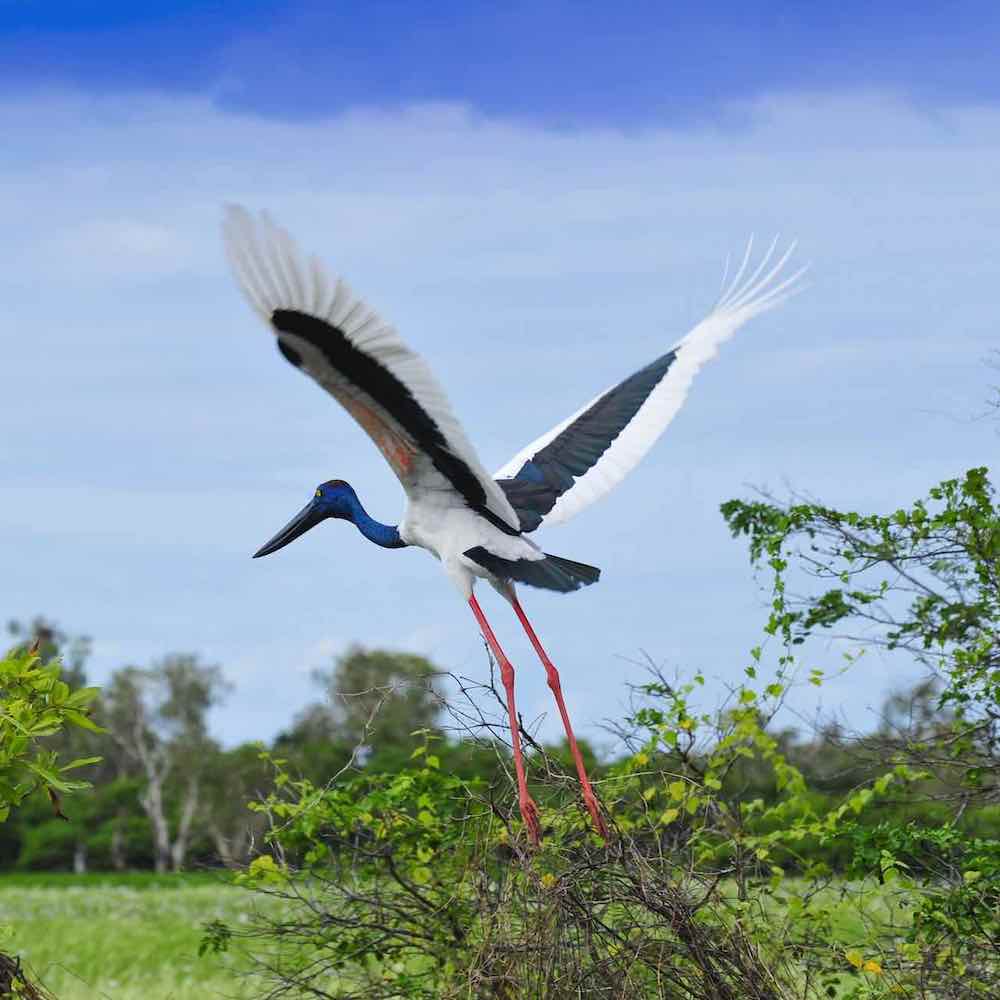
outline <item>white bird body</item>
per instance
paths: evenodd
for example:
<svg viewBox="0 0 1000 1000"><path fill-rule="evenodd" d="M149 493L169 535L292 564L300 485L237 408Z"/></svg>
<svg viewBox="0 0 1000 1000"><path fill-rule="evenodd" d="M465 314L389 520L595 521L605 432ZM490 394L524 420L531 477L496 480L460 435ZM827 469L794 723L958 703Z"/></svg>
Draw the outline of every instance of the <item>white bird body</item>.
<svg viewBox="0 0 1000 1000"><path fill-rule="evenodd" d="M484 638L500 664L510 720L521 813L534 843L540 836L537 808L528 793L519 741L512 669L473 593L476 579L485 579L509 601L545 667L575 760L587 807L600 834L608 832L588 780L563 701L558 673L520 607L514 583L567 592L597 581L597 568L545 553L526 536L543 524L561 523L608 494L646 454L682 405L694 375L744 323L790 296L802 271L783 279L781 272L793 248L772 264L775 243L746 279L752 241L736 274L711 312L667 353L605 391L522 450L492 477L485 471L428 365L369 307L355 297L343 280L330 276L315 258L304 261L289 236L263 215L257 222L243 209L230 208L225 225L227 249L238 280L252 306L276 334L281 354L335 397L373 440L402 484L408 504L399 526L381 524L369 516L348 483L335 479L319 486L311 503L255 555L272 553L327 517L351 520L372 542L387 548L418 546L434 555L473 611Z"/></svg>
<svg viewBox="0 0 1000 1000"><path fill-rule="evenodd" d="M464 554L469 550L481 546L505 560L542 560L546 555L525 535L510 536L472 512L450 493L432 494L428 493L409 499L399 529L400 536L407 544L425 549L440 560L447 575L466 601L471 596L476 578L490 582L502 594L507 595L507 587L484 567Z"/></svg>

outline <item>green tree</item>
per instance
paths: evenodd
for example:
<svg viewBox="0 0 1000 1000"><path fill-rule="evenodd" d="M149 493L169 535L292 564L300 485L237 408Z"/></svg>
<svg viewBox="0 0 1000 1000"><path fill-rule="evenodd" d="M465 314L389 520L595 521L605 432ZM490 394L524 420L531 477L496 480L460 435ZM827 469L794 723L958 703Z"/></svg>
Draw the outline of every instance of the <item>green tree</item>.
<svg viewBox="0 0 1000 1000"><path fill-rule="evenodd" d="M748 536L752 561L765 563L774 573L774 609L768 630L799 646L817 630L834 630L862 645L877 645L904 653L921 664L933 678L909 707L889 701L887 725L899 727L902 709L908 712L905 745L910 762L959 777L968 795L992 802L1000 791L1000 508L986 468L977 468L931 489L927 498L887 515L839 511L820 504L730 501L721 508L734 534ZM787 596L785 580L790 563L825 585L817 594L793 599Z"/></svg>
<svg viewBox="0 0 1000 1000"><path fill-rule="evenodd" d="M857 743L886 768L896 765L921 778L900 801L924 806L914 819L890 813L875 825L840 823L840 842L853 842L852 874L909 882L919 892L908 937L892 958L909 974L898 979L898 991L926 997L994 996L1000 973L1000 849L994 805L1000 792L1000 506L986 468L974 468L929 490L928 496L887 515L842 511L821 504L730 501L721 508L734 534L749 537L751 559L772 572L772 610L766 630L784 642L778 670L783 685L797 665L792 651L817 631L835 629L845 638L899 652L923 666L930 679L888 699L879 732ZM787 592L788 571L803 570L822 585L817 593L793 599ZM972 824L988 828L986 837L966 833ZM822 669L812 668L809 679L822 684ZM872 793L893 774L889 771L873 785Z"/></svg>
<svg viewBox="0 0 1000 1000"><path fill-rule="evenodd" d="M435 679L440 673L431 661L418 655L354 646L336 660L332 670L315 672L314 678L327 695L325 703L309 706L300 716L288 737L294 742L307 743L322 741L349 747L364 747L371 754L414 746L414 731L436 728L440 721L441 697L435 685Z"/></svg>
<svg viewBox="0 0 1000 1000"><path fill-rule="evenodd" d="M247 862L266 830L266 819L261 813L250 809L249 803L262 801L274 789L274 773L261 744L243 744L230 749L213 748L210 752L210 759L205 761L201 817L205 832L212 842L216 856L226 867L235 868Z"/></svg>
<svg viewBox="0 0 1000 1000"><path fill-rule="evenodd" d="M208 731L208 711L222 699L228 687L219 666L202 664L196 655L172 654L148 668L127 667L115 672L106 690L103 706L106 724L120 748L144 780L140 803L152 827L155 868L159 872L183 867L201 802L204 777L217 748Z"/></svg>
<svg viewBox="0 0 1000 1000"><path fill-rule="evenodd" d="M151 868L153 864L151 827L139 804L143 784L138 777L116 778L108 776L104 768L99 768L93 787L86 796L78 796L65 806L66 819L56 819L41 801L26 803L17 816L18 836L13 848L17 868L27 870L80 870L79 861L82 851L90 868L123 871L129 868Z"/></svg>

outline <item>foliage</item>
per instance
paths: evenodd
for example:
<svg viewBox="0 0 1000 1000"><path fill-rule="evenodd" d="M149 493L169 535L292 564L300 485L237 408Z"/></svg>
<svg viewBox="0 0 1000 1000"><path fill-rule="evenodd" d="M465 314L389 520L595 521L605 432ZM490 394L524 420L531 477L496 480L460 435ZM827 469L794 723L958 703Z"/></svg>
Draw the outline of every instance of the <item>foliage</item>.
<svg viewBox="0 0 1000 1000"><path fill-rule="evenodd" d="M893 516L846 514L813 504L729 503L723 509L735 533L749 535L752 559L771 570L771 605L762 645L752 648L744 679L717 707L706 710L704 677L675 682L658 673L637 692L632 712L617 730L629 754L601 772L597 784L615 829L609 847L595 840L561 767L528 737L530 780L548 825L541 850L531 853L520 830L504 750L490 780L462 777L441 766L440 745L429 731L408 766L392 773L347 767L325 788L289 774L277 759L276 791L260 807L271 819L271 852L251 864L243 883L291 908L280 921L261 921L247 929L213 924L206 948L249 947L267 984L267 996L408 997L543 997L610 996L710 998L988 998L1000 981L997 819L986 806L993 792L998 607L996 591L998 528L992 488L980 469ZM825 671L800 659L812 630L861 623L876 627L872 638L932 666L939 680L890 699L882 729L854 739L832 726L809 746L774 725L793 683L822 685ZM793 568L836 582L814 599L789 598L786 578Z"/></svg>
<svg viewBox="0 0 1000 1000"><path fill-rule="evenodd" d="M184 864L241 866L252 857L265 825L264 817L247 809L247 802L267 793L274 781L270 766L260 760L257 744L222 749L209 731L208 712L227 690L220 670L189 655L174 654L145 667L125 666L114 673L102 694L92 702L93 716L107 725L107 730L63 732L46 736L39 748L65 759L101 756L102 762L87 773L96 786L92 795L76 800L66 819L55 823L45 805L27 803L16 821L0 827L0 867L39 870L122 870L128 867L176 868ZM348 708L355 711L374 690L376 702L363 708L363 714L379 705L377 743L360 749L340 732L358 734L368 718L342 719L340 703L313 706L319 727L301 721L277 740L275 749L289 760L289 771L323 782L353 761L380 770L395 771L404 765L415 742L411 731L437 719L438 697L432 684L433 665L423 658L406 654L353 650L339 661L337 680L325 676L325 688L368 685L359 698L347 699ZM43 661L71 651L75 665L59 679L82 679L87 647L41 616L27 625L11 624L10 631L25 642L38 642ZM489 773L491 758L456 745L441 751L462 774Z"/></svg>
<svg viewBox="0 0 1000 1000"><path fill-rule="evenodd" d="M986 470L976 469L889 516L838 511L813 502L731 501L723 510L735 534L748 538L752 562L768 571L769 606L763 641L751 650L743 678L713 705L703 675L677 680L655 670L616 731L625 753L590 766L615 834L607 847L592 834L564 748L543 748L526 733L529 780L547 825L541 850L530 851L520 827L502 717L449 705L446 718L429 661L404 654L354 649L321 679L333 702L311 707L269 752L253 745L223 751L209 735L205 711L222 692L221 675L189 656L119 672L103 707L118 742L96 793L65 822L27 802L19 855L24 866L60 865L82 848L95 864L152 863L156 809L141 817L133 807L159 781L159 816L181 854L246 867L237 878L259 904L255 917L229 910L205 914L201 962L252 962L258 989L270 997L662 997L689 1000L912 997L916 1000L980 1000L996 995L1000 974L1000 829L998 746L1000 516ZM816 633L852 638L847 670L872 642L926 668L925 679L890 694L876 730L859 736L830 723L808 738L780 725L785 701L796 684L823 686L831 665L815 659L807 640ZM791 594L809 576L823 585L813 597Z"/></svg>
<svg viewBox="0 0 1000 1000"><path fill-rule="evenodd" d="M23 652L33 649L45 665L55 660L60 661L62 679L72 687L86 686L86 662L91 652L91 639L83 635L71 635L54 622L42 615L38 615L27 622L12 620L7 623L7 631L15 643L15 648Z"/></svg>
<svg viewBox="0 0 1000 1000"><path fill-rule="evenodd" d="M269 998L297 995L436 998L456 996L561 997L595 995L672 997L775 998L781 995L774 977L740 927L726 920L702 921L701 885L682 875L667 854L624 838L610 853L591 832L587 815L566 801L567 776L551 784L543 775L556 765L550 760L534 776L550 824L541 853L532 855L495 789L480 780L461 778L442 769L433 740L415 749L412 764L397 774L351 773L327 789L289 778L277 760L279 790L262 807L272 816L272 855L261 855L240 880L261 894L282 900L290 909L278 920L261 920L250 931L214 923L206 928L206 948L230 948L235 941L252 952ZM509 800L511 786L505 781L502 798Z"/></svg>
<svg viewBox="0 0 1000 1000"><path fill-rule="evenodd" d="M324 703L311 705L300 715L292 731L285 739L286 743L309 743L333 741L346 748L364 747L367 752L378 752L402 746L408 751L413 745L410 734L416 730L435 727L441 712L441 698L433 683L438 669L426 658L412 654L354 646L336 659L332 671L315 671L314 679L326 696Z"/></svg>
<svg viewBox="0 0 1000 1000"><path fill-rule="evenodd" d="M799 646L818 628L847 627L849 636L912 654L940 679L939 709L953 713L947 723L907 741L906 756L927 766L958 772L965 795L993 800L1000 789L1000 592L1000 508L986 468L975 468L930 490L928 497L886 516L843 512L812 503L729 502L721 508L734 534L748 535L752 561L765 561L773 573L773 607L767 631ZM793 602L787 598L785 579L790 558L828 587L820 594Z"/></svg>
<svg viewBox="0 0 1000 1000"><path fill-rule="evenodd" d="M917 895L905 940L893 939L891 956L898 990L918 996L993 996L1000 981L1000 844L994 826L989 837L970 837L959 824L969 804L995 802L1000 791L1000 511L986 468L977 468L930 489L928 497L886 516L838 511L816 503L728 502L722 509L735 535L748 535L752 561L765 563L772 572L772 605L766 632L782 640L777 683L785 685L797 666L793 652L817 629L844 628L846 637L908 653L929 670L933 678L908 699L891 699L881 733L857 744L885 769L869 790L874 794L891 775L921 780L910 788L911 799L928 798L958 806L945 822L935 826L888 821L866 830L851 822L840 831L854 842L853 872L899 884ZM818 595L789 599L786 579L792 562L826 586ZM812 669L809 679L821 683L823 671Z"/></svg>
<svg viewBox="0 0 1000 1000"><path fill-rule="evenodd" d="M989 997L1000 967L994 956L961 946L965 934L982 950L984 926L995 936L997 861L991 841L966 837L954 827L938 837L938 865L930 871L914 825L911 841L885 839L902 826L878 821L888 803L919 786L920 774L900 764L841 795L816 795L767 726L767 703L780 695L744 685L719 712L694 711L690 701L700 682L676 685L659 678L645 686L625 733L633 752L603 773L598 783L615 828L610 848L594 837L564 772L536 745L530 757L533 791L548 822L541 850L533 854L519 829L512 782L462 778L441 766L437 742L429 738L400 772L348 771L328 788L289 776L276 759L277 791L258 807L271 817L270 853L257 858L239 880L259 895L285 904L280 920L264 919L245 927L215 923L206 928L205 950L235 948L253 955L266 997L314 995L344 997L543 997L600 996L716 998L870 997L891 995ZM818 857L833 842L852 857L851 881L843 881ZM768 799L745 795L752 768L769 774L777 793Z"/></svg>
<svg viewBox="0 0 1000 1000"><path fill-rule="evenodd" d="M56 821L40 803L28 804L23 808L20 818L21 833L16 860L16 868L24 870L56 870L69 868L81 855L86 861L86 866L77 866L77 870L93 869L120 870L130 867L151 867L153 863L152 834L148 820L136 806L141 792L139 779L125 777L103 781L97 780L88 795L77 798L66 811L66 818Z"/></svg>
<svg viewBox="0 0 1000 1000"><path fill-rule="evenodd" d="M231 869L241 866L255 853L257 840L265 833L266 818L248 807L248 803L260 798L274 786L270 767L261 758L262 744L243 744L227 750L213 748L203 766L204 807L200 816L200 825L211 840L213 862L220 862Z"/></svg>
<svg viewBox="0 0 1000 1000"><path fill-rule="evenodd" d="M993 995L1000 977L1000 840L969 837L951 823L938 827L885 822L870 830L852 829L854 843L852 874L877 877L881 882L902 887L911 893L912 923L899 949L901 967L908 967L927 993L953 996L958 980L967 994Z"/></svg>
<svg viewBox="0 0 1000 1000"><path fill-rule="evenodd" d="M70 776L71 772L96 762L99 757L81 758L62 762L55 751L45 748L43 740L69 725L95 731L100 731L87 713L96 693L94 688L73 689L61 679L58 660L44 664L37 652L30 649L14 649L0 660L0 813L0 823L33 792L43 790L49 794L57 815L60 815L59 796L88 786L87 782Z"/></svg>
<svg viewBox="0 0 1000 1000"><path fill-rule="evenodd" d="M202 799L202 785L217 748L208 735L207 712L220 701L228 687L218 666L202 664L195 655L173 654L148 668L128 667L115 672L103 701L107 725L126 760L141 776L144 782L139 800L152 830L154 862L158 871L183 868ZM171 808L171 798L179 800L176 808Z"/></svg>
<svg viewBox="0 0 1000 1000"><path fill-rule="evenodd" d="M844 902L821 888L830 871L810 860L808 846L837 838L889 791L914 777L901 769L835 801L812 794L767 727L762 706L781 692L742 688L721 713L695 713L689 701L701 680L677 687L659 678L642 690L642 700L621 734L633 751L599 780L616 827L611 849L595 839L564 770L536 744L531 758L533 790L549 823L541 851L532 855L518 830L513 787L502 766L499 781L462 778L440 765L439 743L429 732L407 768L397 773L347 772L326 789L290 777L276 760L278 791L259 807L271 816L273 856L263 855L250 866L243 883L291 905L294 917L257 924L250 932L212 925L205 947L230 947L234 937L252 950L272 997L295 996L301 988L332 996L576 996L590 983L588 995L734 998L811 996L841 989L859 942L855 926L843 934ZM748 762L764 767L777 791L769 802L745 797ZM806 893L800 875L786 874L782 864L820 880ZM861 962L862 978L875 977L873 956ZM878 891L868 883L859 896Z"/></svg>
<svg viewBox="0 0 1000 1000"><path fill-rule="evenodd" d="M62 817L59 795L88 787L88 782L70 777L69 772L97 762L99 758L79 758L63 763L55 750L45 748L42 742L68 726L99 730L86 714L96 692L85 688L74 690L60 678L60 666L57 658L44 663L36 644L12 650L0 659L0 823L6 822L13 808L19 807L34 791L45 790L57 816ZM27 978L22 969L20 960L0 952L0 995L21 997L25 1000L44 1000L47 994Z"/></svg>

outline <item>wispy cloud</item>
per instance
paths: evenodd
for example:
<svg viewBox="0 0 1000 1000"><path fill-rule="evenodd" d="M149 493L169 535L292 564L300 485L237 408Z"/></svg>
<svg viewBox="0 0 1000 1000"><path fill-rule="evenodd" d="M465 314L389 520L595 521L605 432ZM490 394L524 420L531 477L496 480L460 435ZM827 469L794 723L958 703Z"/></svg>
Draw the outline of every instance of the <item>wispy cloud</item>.
<svg viewBox="0 0 1000 1000"><path fill-rule="evenodd" d="M37 243L38 258L34 265L40 271L77 276L91 282L118 278L133 279L147 279L173 275L183 270L191 255L176 232L164 224L125 218L94 218L59 230Z"/></svg>

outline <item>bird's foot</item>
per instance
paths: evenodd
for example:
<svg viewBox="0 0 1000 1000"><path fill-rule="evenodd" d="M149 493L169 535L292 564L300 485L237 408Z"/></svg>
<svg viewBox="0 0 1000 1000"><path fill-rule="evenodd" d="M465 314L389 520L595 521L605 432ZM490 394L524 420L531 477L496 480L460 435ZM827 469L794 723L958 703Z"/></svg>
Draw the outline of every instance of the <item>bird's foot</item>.
<svg viewBox="0 0 1000 1000"><path fill-rule="evenodd" d="M519 796L520 812L531 842L532 846L538 847L541 839L541 828L538 807L526 791Z"/></svg>
<svg viewBox="0 0 1000 1000"><path fill-rule="evenodd" d="M610 834L605 820L601 812L596 798L591 791L585 790L583 794L585 804L593 821L597 833L607 842L610 840Z"/></svg>

